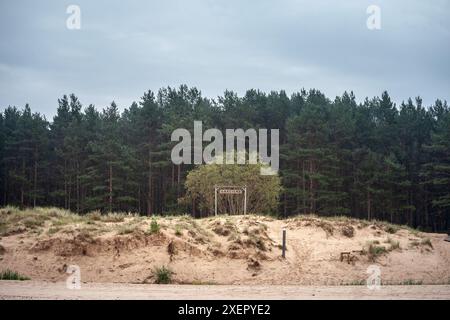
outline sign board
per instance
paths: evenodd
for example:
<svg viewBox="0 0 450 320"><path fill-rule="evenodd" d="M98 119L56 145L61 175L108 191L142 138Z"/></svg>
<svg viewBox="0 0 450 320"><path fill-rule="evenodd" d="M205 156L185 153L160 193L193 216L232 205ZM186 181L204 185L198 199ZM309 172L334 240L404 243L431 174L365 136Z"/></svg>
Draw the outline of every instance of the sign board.
<svg viewBox="0 0 450 320"><path fill-rule="evenodd" d="M218 199L218 194L227 195L239 195L244 194L244 199L243 206L244 216L247 212L247 187L245 186L215 186L214 189L215 214L217 217Z"/></svg>
<svg viewBox="0 0 450 320"><path fill-rule="evenodd" d="M243 192L243 190L241 189L220 189L219 192L219 194L231 194L235 195L238 194L242 194Z"/></svg>

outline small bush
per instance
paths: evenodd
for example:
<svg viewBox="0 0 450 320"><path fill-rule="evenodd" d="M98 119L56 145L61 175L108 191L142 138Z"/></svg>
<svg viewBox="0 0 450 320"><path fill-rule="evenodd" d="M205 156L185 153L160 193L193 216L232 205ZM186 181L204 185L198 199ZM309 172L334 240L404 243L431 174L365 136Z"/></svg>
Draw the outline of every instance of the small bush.
<svg viewBox="0 0 450 320"><path fill-rule="evenodd" d="M325 232L327 237L332 236L334 232L334 230L333 225L327 222L323 221L319 221L318 223L318 227L322 228Z"/></svg>
<svg viewBox="0 0 450 320"><path fill-rule="evenodd" d="M244 240L243 243L247 246L256 248L262 251L267 251L268 249L263 239L257 236L251 235L251 236ZM234 242L237 243L237 241Z"/></svg>
<svg viewBox="0 0 450 320"><path fill-rule="evenodd" d="M354 230L353 226L348 225L344 225L346 226L343 226L341 231L342 235L347 236L345 237L352 238L354 235Z"/></svg>
<svg viewBox="0 0 450 320"><path fill-rule="evenodd" d="M160 267L153 270L153 275L155 278L155 283L158 284L170 284L172 281L172 276L173 272L168 268L164 266Z"/></svg>
<svg viewBox="0 0 450 320"><path fill-rule="evenodd" d="M214 226L212 230L217 234L223 236L228 236L231 234L236 232L236 228L234 224L230 221L226 221L225 223L221 223L220 221L217 221Z"/></svg>
<svg viewBox="0 0 450 320"><path fill-rule="evenodd" d="M391 234L395 234L399 229L397 226L389 225L388 224L385 228L385 230L386 232Z"/></svg>
<svg viewBox="0 0 450 320"><path fill-rule="evenodd" d="M156 220L157 219L153 219L150 225L150 228L149 233L151 234L155 234L160 232L160 227Z"/></svg>
<svg viewBox="0 0 450 320"><path fill-rule="evenodd" d="M7 270L0 272L0 280L5 280L22 281L29 280L31 279L27 277L19 274L18 272L12 271L8 269Z"/></svg>
<svg viewBox="0 0 450 320"><path fill-rule="evenodd" d="M183 235L182 234L181 230L179 226L176 226L175 231L175 235L179 237Z"/></svg>
<svg viewBox="0 0 450 320"><path fill-rule="evenodd" d="M390 244L390 248L391 252L393 250L400 249L400 242L392 239L393 238L388 237L386 241L386 243L389 243Z"/></svg>
<svg viewBox="0 0 450 320"><path fill-rule="evenodd" d="M370 261L374 261L380 256L386 253L387 251L387 249L383 246L379 246L372 244L370 244L367 251L368 255Z"/></svg>

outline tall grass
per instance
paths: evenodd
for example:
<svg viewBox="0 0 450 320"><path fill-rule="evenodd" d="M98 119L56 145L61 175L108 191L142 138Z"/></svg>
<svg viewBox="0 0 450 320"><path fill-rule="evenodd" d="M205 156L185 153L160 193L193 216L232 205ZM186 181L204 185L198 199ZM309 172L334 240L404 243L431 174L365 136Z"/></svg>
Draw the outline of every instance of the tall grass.
<svg viewBox="0 0 450 320"><path fill-rule="evenodd" d="M22 275L17 272L7 269L8 270L1 271L0 274L0 280L8 280L21 281L30 280L30 278L26 276Z"/></svg>
<svg viewBox="0 0 450 320"><path fill-rule="evenodd" d="M170 284L172 281L172 277L173 273L170 269L165 266L160 266L162 267L155 268L153 271L153 275L155 278L155 283L158 284Z"/></svg>

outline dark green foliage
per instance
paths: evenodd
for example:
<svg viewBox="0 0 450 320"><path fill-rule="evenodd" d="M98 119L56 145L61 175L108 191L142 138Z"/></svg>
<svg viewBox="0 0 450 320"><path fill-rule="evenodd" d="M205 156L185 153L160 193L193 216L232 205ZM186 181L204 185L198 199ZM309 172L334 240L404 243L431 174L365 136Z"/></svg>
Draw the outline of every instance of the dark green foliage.
<svg viewBox="0 0 450 320"><path fill-rule="evenodd" d="M153 270L153 275L155 278L155 283L158 284L170 284L172 281L172 276L173 272L168 268L164 266L160 267Z"/></svg>
<svg viewBox="0 0 450 320"><path fill-rule="evenodd" d="M317 90L302 90L289 96L284 91L265 93L258 90L249 90L241 97L229 90L215 100L203 98L199 90L182 85L178 88L162 88L157 93L145 92L142 98L123 111L114 102L100 112L92 105L84 108L75 95L64 96L59 100L56 114L51 123L26 105L23 110L8 106L0 115L0 205L14 205L22 207L45 206L56 206L82 213L97 210L104 212L138 212L145 215L190 213L196 216L206 215L210 210L188 203L181 203L177 200L184 197L186 176L193 169L193 165L174 165L170 160L171 150L175 143L170 140L173 129L185 128L192 133L194 120L203 121L203 130L210 128L226 129L253 128L280 129L280 173L283 188L278 209L280 215L287 216L295 214L346 215L361 218L384 220L426 230L448 230L450 226L450 113L446 102L439 100L425 109L420 98L395 105L386 92L380 96L357 103L352 92L330 100Z"/></svg>
<svg viewBox="0 0 450 320"><path fill-rule="evenodd" d="M27 277L22 275L17 272L6 269L8 270L2 271L0 273L0 280L4 280L21 281L29 280L31 279Z"/></svg>

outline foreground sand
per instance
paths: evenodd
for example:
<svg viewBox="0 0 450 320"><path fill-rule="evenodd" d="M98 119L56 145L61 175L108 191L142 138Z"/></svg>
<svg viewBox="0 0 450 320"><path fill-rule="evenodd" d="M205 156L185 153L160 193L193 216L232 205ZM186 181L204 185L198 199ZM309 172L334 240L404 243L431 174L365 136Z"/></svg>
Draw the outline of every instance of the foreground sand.
<svg viewBox="0 0 450 320"><path fill-rule="evenodd" d="M447 235L419 232L378 222L340 218L328 219L306 216L284 220L252 215L248 216L216 217L196 220L186 216L178 217L155 218L160 228L156 233L151 231L151 218L124 216L96 216L80 217L68 214L62 214L55 209L39 209L28 212L15 213L10 210L0 212L4 228L0 241L0 270L12 269L36 281L64 282L68 276L66 272L69 266L76 265L80 267L82 283L120 283L151 284L156 281L154 270L164 265L173 271L172 280L174 284L269 285L329 286L340 285L356 285L366 283L368 266L375 265L380 268L382 283L392 285L419 284L450 285L450 243L443 241ZM283 228L287 229L287 248L286 259L281 258L281 237ZM354 251L351 261L340 261L341 253ZM355 288L347 287L340 289L328 289L352 295ZM383 249L374 256L370 251L370 246ZM448 291L448 287L440 286L430 290ZM420 288L406 287L407 291L421 292ZM401 295L393 286L389 295ZM224 290L229 287L218 287L213 290ZM337 293L326 291L335 297ZM157 290L171 290L166 287ZM196 290L204 290L202 285ZM8 285L1 283L2 288Z"/></svg>
<svg viewBox="0 0 450 320"><path fill-rule="evenodd" d="M370 290L363 286L336 286L332 287L316 286L263 286L195 285L149 285L115 284L106 283L102 284L82 284L80 291L67 289L65 283L56 283L29 281L23 282L8 281L0 283L0 299L91 299L96 300L106 299L110 300L114 299L141 300L145 299L154 300L193 300L197 299L208 300L274 300L339 299L351 300L394 299L435 299L450 300L450 285L432 286L428 285L416 286L383 286L378 290Z"/></svg>

